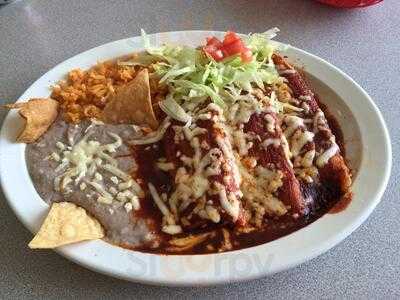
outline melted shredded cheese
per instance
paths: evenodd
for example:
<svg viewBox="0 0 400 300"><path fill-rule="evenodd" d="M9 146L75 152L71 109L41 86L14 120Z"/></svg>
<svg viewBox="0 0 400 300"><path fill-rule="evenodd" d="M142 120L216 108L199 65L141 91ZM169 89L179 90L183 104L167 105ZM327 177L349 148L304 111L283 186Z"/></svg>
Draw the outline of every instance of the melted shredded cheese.
<svg viewBox="0 0 400 300"><path fill-rule="evenodd" d="M182 229L180 225L166 225L162 227L162 231L168 234L173 235L178 234L182 232Z"/></svg>
<svg viewBox="0 0 400 300"><path fill-rule="evenodd" d="M273 145L275 147L279 147L281 144L281 139L277 138L268 138L263 141L262 145L265 149L269 147L271 145Z"/></svg>
<svg viewBox="0 0 400 300"><path fill-rule="evenodd" d="M287 137L285 138L290 138L299 127L303 127L304 126L304 122L302 118L295 116L285 116L283 120L283 121L287 127L286 128L284 132L284 135Z"/></svg>
<svg viewBox="0 0 400 300"><path fill-rule="evenodd" d="M219 183L215 182L215 184L216 188L217 188L221 206L233 219L234 222L238 219L240 211L240 204L236 196L232 193L228 195L227 195L225 187Z"/></svg>
<svg viewBox="0 0 400 300"><path fill-rule="evenodd" d="M320 155L318 157L316 161L317 166L321 168L322 167L326 164L328 163L329 159L333 157L335 154L339 152L339 148L337 144L335 142L334 138L331 138L331 142L332 142L331 146L327 149Z"/></svg>
<svg viewBox="0 0 400 300"><path fill-rule="evenodd" d="M126 173L115 166L111 164L105 164L100 166L103 169L120 178L126 181L130 180L131 177Z"/></svg>
<svg viewBox="0 0 400 300"><path fill-rule="evenodd" d="M160 170L164 171L168 172L167 171L173 170L175 169L175 165L174 164L170 162L171 163L161 162L157 162L157 166ZM182 160L182 157L181 158Z"/></svg>
<svg viewBox="0 0 400 300"><path fill-rule="evenodd" d="M307 131L297 130L295 134L293 136L291 140L291 151L293 155L293 156L297 156L305 145L309 142L313 141L314 134L311 132Z"/></svg>
<svg viewBox="0 0 400 300"><path fill-rule="evenodd" d="M112 202L113 198L113 197L110 193L106 191L102 185L96 182L92 181L87 183L94 188L101 196L102 198L102 202L105 203L104 200L105 200L110 203Z"/></svg>
<svg viewBox="0 0 400 300"><path fill-rule="evenodd" d="M265 114L264 118L267 122L267 128L268 132L273 133L275 132L275 128L276 124L275 119L272 115L267 113L268 114Z"/></svg>
<svg viewBox="0 0 400 300"><path fill-rule="evenodd" d="M236 130L238 131L234 131L232 135L233 136L233 140L235 145L238 149L239 155L244 156L246 156L247 155L249 150L252 148L253 144L252 142L247 142L248 135L247 135L242 131L244 130Z"/></svg>
<svg viewBox="0 0 400 300"><path fill-rule="evenodd" d="M74 181L77 185L88 172L91 175L95 174L95 168L98 163L98 160L105 159L115 165L117 161L104 152L115 152L117 148L121 146L122 142L120 137L115 134L109 133L109 135L115 139L114 143L103 145L96 141L87 141L91 133L87 133L77 144L74 144L71 150L66 150L62 152L63 157L59 166L54 170L58 172L66 168L67 170L62 174L56 177L55 185L61 184L57 190L65 190L70 183Z"/></svg>
<svg viewBox="0 0 400 300"><path fill-rule="evenodd" d="M301 161L301 165L304 167L311 167L313 165L313 161L315 156L315 149L313 149L308 151L307 151L304 155Z"/></svg>
<svg viewBox="0 0 400 300"><path fill-rule="evenodd" d="M145 136L139 139L133 140L130 143L134 145L143 145L156 143L162 139L166 131L171 124L169 117L166 117L163 122L156 131L152 132Z"/></svg>
<svg viewBox="0 0 400 300"><path fill-rule="evenodd" d="M210 205L206 205L208 206L205 206L205 211L207 214L210 220L214 222L215 223L219 223L221 219L221 217L217 209L214 207Z"/></svg>
<svg viewBox="0 0 400 300"><path fill-rule="evenodd" d="M219 136L215 139L218 145L222 151L224 155L226 160L226 164L231 168L233 178L235 183L239 186L241 181L241 177L239 172L238 167L235 161L235 157L234 157L232 148L230 143L228 143L227 139Z"/></svg>
<svg viewBox="0 0 400 300"><path fill-rule="evenodd" d="M152 183L148 183L148 185L149 191L154 201L164 216L168 216L172 214L170 212L169 210L160 197L157 191Z"/></svg>

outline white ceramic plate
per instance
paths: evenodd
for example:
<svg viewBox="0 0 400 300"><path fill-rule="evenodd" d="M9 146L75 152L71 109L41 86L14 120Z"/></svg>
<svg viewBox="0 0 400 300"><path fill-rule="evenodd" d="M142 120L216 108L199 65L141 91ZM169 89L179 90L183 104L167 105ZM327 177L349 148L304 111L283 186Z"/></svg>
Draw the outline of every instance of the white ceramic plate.
<svg viewBox="0 0 400 300"><path fill-rule="evenodd" d="M327 214L312 224L287 236L266 244L242 250L219 254L172 256L148 254L128 250L111 245L101 240L87 242L61 247L55 251L69 259L90 269L112 276L138 282L168 285L205 285L252 279L284 270L311 259L333 247L355 230L369 215L378 203L388 182L391 166L391 149L389 137L384 121L378 109L366 92L348 76L327 62L311 54L290 46L285 53L294 62L304 66L315 89L339 121L343 130L348 158L354 171L353 200L345 210L336 214ZM0 179L5 194L11 207L24 225L33 233L37 231L49 207L37 194L28 174L24 156L25 145L14 143L16 137L23 124L16 111L11 111L4 122L0 139ZM47 97L50 93L49 86L63 78L69 70L79 67L85 69L93 65L97 62L141 50L141 39L137 37L109 43L82 53L60 64L41 77L17 101L23 101L33 97ZM198 46L209 35L223 36L221 32L198 31L187 31L155 34L150 36L153 43L160 44L168 42Z"/></svg>

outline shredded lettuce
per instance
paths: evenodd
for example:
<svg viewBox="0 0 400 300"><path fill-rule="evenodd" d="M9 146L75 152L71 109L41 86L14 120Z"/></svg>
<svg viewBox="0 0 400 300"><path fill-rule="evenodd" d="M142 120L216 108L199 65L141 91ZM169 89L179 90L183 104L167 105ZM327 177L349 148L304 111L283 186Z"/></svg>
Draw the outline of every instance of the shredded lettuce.
<svg viewBox="0 0 400 300"><path fill-rule="evenodd" d="M170 103L171 99L175 100L179 106L188 101L198 101L207 97L211 98L213 102L223 107L229 102L236 102L243 91L251 92L255 86L264 90L264 84L273 84L279 77L271 58L276 46L271 40L279 30L274 28L262 34L251 34L243 39L246 45L252 52L253 58L250 62L246 63L238 56L229 57L219 62L215 61L201 50L196 48L185 46L163 45L159 47L153 47L147 34L142 30L142 35L145 51L145 60L151 61L155 74L160 78L160 82L166 84L169 89L169 99L166 106L174 109L165 108L165 112L175 119L187 119L178 108ZM171 110L178 110L177 114Z"/></svg>
<svg viewBox="0 0 400 300"><path fill-rule="evenodd" d="M271 67L274 67L272 62L271 57L276 47L276 44L272 43L270 40L275 37L279 29L275 27L263 33L255 33L250 35L245 38L245 41L248 47L252 50L253 56L256 60L265 63Z"/></svg>
<svg viewBox="0 0 400 300"><path fill-rule="evenodd" d="M159 105L161 109L162 110L168 115L172 117L174 119L184 123L188 126L190 126L192 119L192 117L186 113L184 109L174 100L172 94L168 94L165 100L161 101Z"/></svg>
<svg viewBox="0 0 400 300"><path fill-rule="evenodd" d="M284 111L284 103L278 101L275 91L272 91L271 95L269 99L269 104L272 106L276 113L280 113Z"/></svg>

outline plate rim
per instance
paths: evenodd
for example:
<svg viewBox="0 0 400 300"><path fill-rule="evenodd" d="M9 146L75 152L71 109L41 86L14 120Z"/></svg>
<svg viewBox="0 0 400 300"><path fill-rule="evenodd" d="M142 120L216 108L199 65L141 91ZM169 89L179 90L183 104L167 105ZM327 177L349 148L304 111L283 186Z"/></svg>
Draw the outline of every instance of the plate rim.
<svg viewBox="0 0 400 300"><path fill-rule="evenodd" d="M161 285L187 286L202 285L209 285L248 280L276 273L293 267L324 253L339 243L358 228L367 218L372 212L381 199L388 183L392 166L392 151L389 133L382 115L377 106L372 99L362 87L349 76L340 69L319 57L301 49L292 46L288 46L294 51L305 57L313 60L327 68L334 74L345 79L346 82L351 84L361 95L370 107L380 127L386 152L383 176L374 195L367 206L361 214L349 225L340 232L336 234L335 238L328 239L322 244L317 247L311 247L315 251L310 251L300 259L293 261L289 264L282 265L270 270L259 270L249 275L238 278L232 278L232 276L221 276L221 279L214 276L195 280L188 278L175 279L153 277L145 275L138 276L134 278L127 276L126 272L117 272L113 270L105 268L101 268L94 264L87 261L83 261L73 256L74 248L79 251L80 245L63 247L54 251L74 262L97 272L122 279L138 282ZM49 70L38 79L28 88L25 91L17 101L22 101L26 94L51 73L74 60L104 48L110 47L115 44L128 42L140 38L136 36L110 42L79 53L68 59L58 64ZM32 224L27 221L22 215L16 206L13 197L10 193L9 186L6 185L6 172L0 164L0 183L6 199L9 205L17 217L31 232L34 231ZM174 31L149 34L149 38L156 38L162 35L171 35L178 36L186 34L221 35L223 31L188 30L190 31ZM224 257L231 256L237 253L252 253L254 249L262 247L267 248L269 244L275 244L286 237L258 246L230 252L215 254L204 254L198 256L217 256ZM4 120L0 135L0 145L3 145L3 140L10 117L9 112ZM107 244L106 248L111 247L138 254L139 252L124 249L99 241L100 243ZM161 255L147 254L143 256L154 257L162 257ZM0 147L0 160L4 151L4 147ZM305 227L306 229L319 222L317 221ZM83 243L88 247L95 242ZM174 255L174 257L180 257L180 255ZM328 85L330 82L323 82ZM133 52L138 50L132 49Z"/></svg>

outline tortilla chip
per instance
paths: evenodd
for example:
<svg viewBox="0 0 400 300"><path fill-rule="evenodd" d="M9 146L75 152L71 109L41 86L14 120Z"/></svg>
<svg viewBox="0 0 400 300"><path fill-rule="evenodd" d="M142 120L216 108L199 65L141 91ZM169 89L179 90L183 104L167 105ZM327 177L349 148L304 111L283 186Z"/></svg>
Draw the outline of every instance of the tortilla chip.
<svg viewBox="0 0 400 300"><path fill-rule="evenodd" d="M78 242L86 240L92 240L99 239L104 237L104 232L102 227L99 222L87 214L83 208L79 207L72 203L68 202L61 202L59 203L53 203L50 210L39 231L29 244L28 246L32 249L41 248L55 248L64 245Z"/></svg>
<svg viewBox="0 0 400 300"><path fill-rule="evenodd" d="M25 127L22 131L17 138L17 142L26 143L33 143L40 137L44 134L57 117L58 113L58 101L48 98L38 98L36 99L30 99L28 102L11 104L5 105L6 108L11 109L19 109L19 113L26 121Z"/></svg>
<svg viewBox="0 0 400 300"><path fill-rule="evenodd" d="M106 123L118 124L125 123L132 123L138 125L149 125L152 129L156 129L158 126L158 122L153 111L150 92L149 76L147 69L144 69L139 72L135 78L126 85L119 88L116 93L109 96L108 102L103 111L103 121Z"/></svg>

